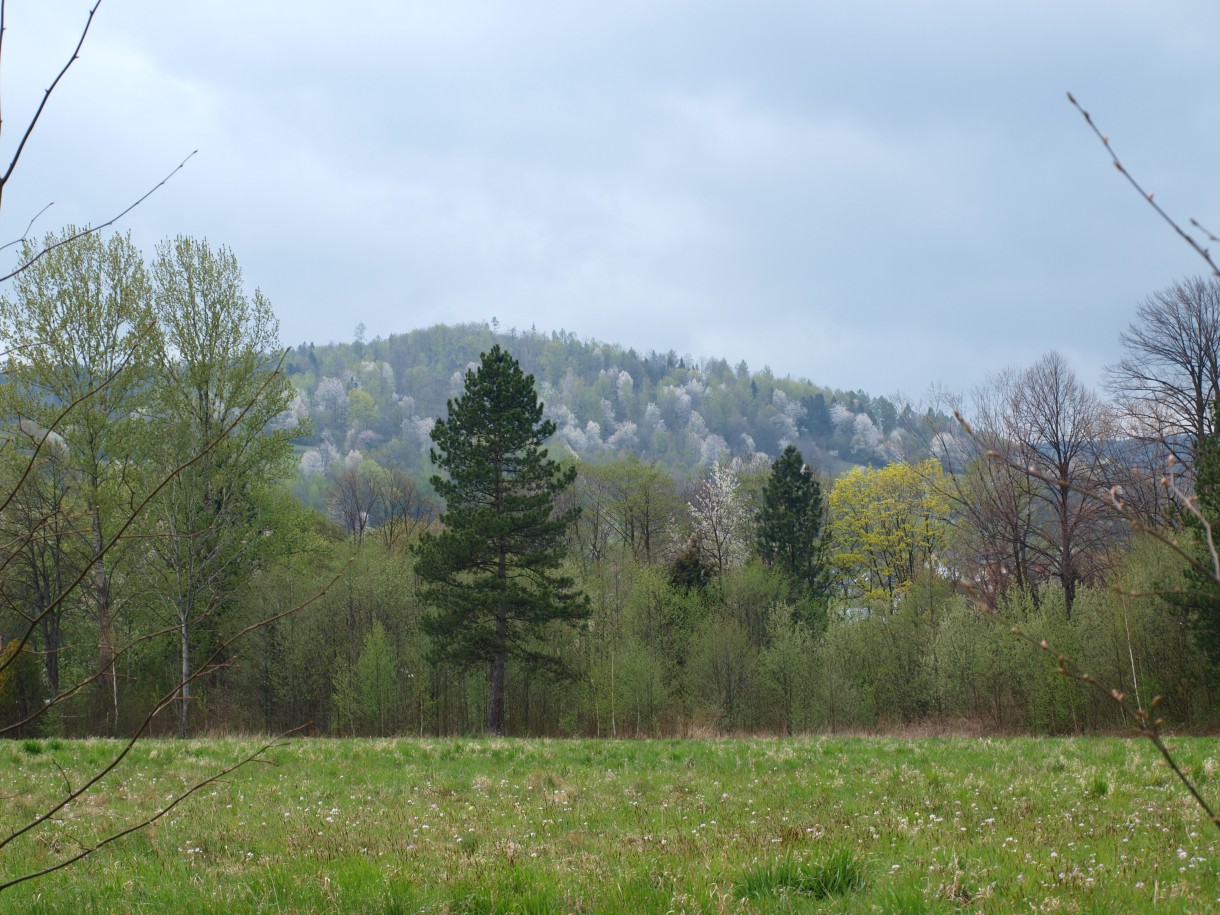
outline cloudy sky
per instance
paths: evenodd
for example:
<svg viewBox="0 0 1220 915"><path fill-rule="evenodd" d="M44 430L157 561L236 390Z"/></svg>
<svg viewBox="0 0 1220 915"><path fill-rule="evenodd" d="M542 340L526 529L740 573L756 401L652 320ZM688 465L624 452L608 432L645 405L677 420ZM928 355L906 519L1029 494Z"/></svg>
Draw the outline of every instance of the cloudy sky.
<svg viewBox="0 0 1220 915"><path fill-rule="evenodd" d="M284 342L348 340L362 321L370 339L441 322L498 320L503 328L569 329L583 338L747 363L831 386L921 398L934 383L964 392L992 371L1058 348L1091 384L1118 355L1117 335L1145 295L1204 267L1124 184L1064 94L1070 89L1094 114L1128 166L1175 216L1220 224L1220 5L1211 0L1155 3L1114 0L771 2L540 2L240 0L104 0L78 62L55 94L2 201L4 240L19 236L32 215L53 200L38 229L109 218L197 149L187 166L121 224L150 252L159 240L182 232L228 245L279 312ZM1 61L2 149L10 156L23 124L75 42L91 4L77 0L10 0Z"/></svg>

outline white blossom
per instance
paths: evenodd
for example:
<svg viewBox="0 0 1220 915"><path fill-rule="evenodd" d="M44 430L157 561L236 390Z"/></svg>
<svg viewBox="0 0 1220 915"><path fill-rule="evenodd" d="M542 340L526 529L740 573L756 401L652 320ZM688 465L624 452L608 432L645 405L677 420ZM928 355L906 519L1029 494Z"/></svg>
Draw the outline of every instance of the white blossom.
<svg viewBox="0 0 1220 915"><path fill-rule="evenodd" d="M307 449L300 457L298 466L301 476L305 478L324 473L325 471L325 465L321 453L316 449Z"/></svg>
<svg viewBox="0 0 1220 915"><path fill-rule="evenodd" d="M339 453L327 433L319 445L317 449L322 461L323 470L329 470L339 458Z"/></svg>
<svg viewBox="0 0 1220 915"><path fill-rule="evenodd" d="M588 446L586 434L579 427L573 424L568 424L559 429L557 437L569 447L573 452L578 453L586 451Z"/></svg>
<svg viewBox="0 0 1220 915"><path fill-rule="evenodd" d="M436 422L435 418L429 417L412 417L403 421L403 430L418 440L422 446L429 447L431 442L431 434Z"/></svg>
<svg viewBox="0 0 1220 915"><path fill-rule="evenodd" d="M596 421L591 420L586 423L585 432L587 447L592 449L601 447L601 426Z"/></svg>
<svg viewBox="0 0 1220 915"><path fill-rule="evenodd" d="M662 425L663 421L662 413L660 407L655 403L651 402L646 405L643 421L644 428L650 432Z"/></svg>
<svg viewBox="0 0 1220 915"><path fill-rule="evenodd" d="M607 441L609 447L616 450L630 450L635 448L638 439L636 423L629 421L625 421L617 428Z"/></svg>
<svg viewBox="0 0 1220 915"><path fill-rule="evenodd" d="M346 387L342 381L336 377L326 376L320 380L315 390L313 399L315 407L320 410L331 411L338 415L342 415L346 413L348 402L348 396Z"/></svg>
<svg viewBox="0 0 1220 915"><path fill-rule="evenodd" d="M855 420L855 415L841 403L836 402L831 404L829 410L831 421L840 431L845 432L851 428Z"/></svg>
<svg viewBox="0 0 1220 915"><path fill-rule="evenodd" d="M933 438L930 445L930 450L933 455L952 468L959 469L964 466L969 451L961 439L949 432L939 432Z"/></svg>
<svg viewBox="0 0 1220 915"><path fill-rule="evenodd" d="M882 439L882 434L867 414L860 414L855 417L853 434L850 445L851 449L858 452L871 452L876 450Z"/></svg>
<svg viewBox="0 0 1220 915"><path fill-rule="evenodd" d="M708 477L698 491L693 501L688 505L697 536L704 552L720 573L743 562L746 554L745 542L747 519L744 506L738 495L736 474L730 466L721 463L711 466Z"/></svg>
<svg viewBox="0 0 1220 915"><path fill-rule="evenodd" d="M544 407L544 415L553 422L559 428L566 426L577 426L578 422L577 418L571 409L561 403L552 408L548 407Z"/></svg>
<svg viewBox="0 0 1220 915"><path fill-rule="evenodd" d="M706 423L701 414L696 411L692 411L687 422L687 428L692 434L698 438L703 438L707 436L708 430Z"/></svg>
<svg viewBox="0 0 1220 915"><path fill-rule="evenodd" d="M778 413L771 418L778 434L780 447L783 448L795 441L799 434L796 424L791 417L784 413Z"/></svg>
<svg viewBox="0 0 1220 915"><path fill-rule="evenodd" d="M728 450L727 442L720 436L716 434L711 434L704 439L700 447L700 462L707 465L714 464L720 460L721 456L726 454Z"/></svg>
<svg viewBox="0 0 1220 915"><path fill-rule="evenodd" d="M617 380L617 391L618 399L620 404L626 404L630 402L633 392L633 379L627 371L623 370L619 372Z"/></svg>

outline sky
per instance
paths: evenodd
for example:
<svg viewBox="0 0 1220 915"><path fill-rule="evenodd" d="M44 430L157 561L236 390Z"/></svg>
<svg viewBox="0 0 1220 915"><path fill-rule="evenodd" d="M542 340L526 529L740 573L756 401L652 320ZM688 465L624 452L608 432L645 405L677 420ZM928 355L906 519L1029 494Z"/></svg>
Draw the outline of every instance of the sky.
<svg viewBox="0 0 1220 915"><path fill-rule="evenodd" d="M1089 109L1129 169L1176 218L1220 226L1220 3L1105 0L777 2L543 2L240 0L103 0L78 59L53 94L2 197L0 234L15 239L42 208L34 233L110 219L197 150L180 172L119 223L151 257L159 241L183 233L228 246L276 310L285 344L350 340L361 323L369 340L439 323L498 321L501 328L560 330L629 347L728 360L833 387L923 400L934 386L965 393L995 372L1058 349L1090 385L1121 355L1118 337L1145 296L1206 267L1123 181L1065 94L1070 91ZM91 6L79 0L9 0L0 62L0 151L7 163L44 90L70 55Z"/></svg>

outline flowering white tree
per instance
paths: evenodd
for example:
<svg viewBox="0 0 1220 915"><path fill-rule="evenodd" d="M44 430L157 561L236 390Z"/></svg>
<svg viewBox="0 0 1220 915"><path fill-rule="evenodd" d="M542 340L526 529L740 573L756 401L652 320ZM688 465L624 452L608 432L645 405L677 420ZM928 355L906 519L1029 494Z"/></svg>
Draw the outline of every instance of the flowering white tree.
<svg viewBox="0 0 1220 915"><path fill-rule="evenodd" d="M617 395L620 406L625 409L630 405L633 394L634 383L630 374L624 370L621 370L617 378Z"/></svg>
<svg viewBox="0 0 1220 915"><path fill-rule="evenodd" d="M841 403L835 402L830 405L830 414L831 420L835 427L841 432L846 432L854 429L855 415Z"/></svg>
<svg viewBox="0 0 1220 915"><path fill-rule="evenodd" d="M707 436L709 431L705 420L698 411L692 411L688 419L687 426L687 431L700 440Z"/></svg>
<svg viewBox="0 0 1220 915"><path fill-rule="evenodd" d="M704 439L700 446L700 462L709 465L717 463L721 457L727 455L728 445L722 436L711 434Z"/></svg>
<svg viewBox="0 0 1220 915"><path fill-rule="evenodd" d="M664 424L661 408L655 403L651 402L646 405L643 421L643 427L645 431L650 433Z"/></svg>
<svg viewBox="0 0 1220 915"><path fill-rule="evenodd" d="M315 390L314 403L318 409L335 411L346 408L348 398L346 388L342 381L336 377L326 376L320 380Z"/></svg>
<svg viewBox="0 0 1220 915"><path fill-rule="evenodd" d="M708 476L688 505L693 523L695 539L706 557L719 574L742 563L746 556L748 514L739 493L736 472L729 466L720 462L711 468Z"/></svg>
<svg viewBox="0 0 1220 915"><path fill-rule="evenodd" d="M413 417L407 420L404 420L403 425L405 431L409 423L411 433L420 442L421 446L427 449L431 443L430 435L436 421L435 417Z"/></svg>
<svg viewBox="0 0 1220 915"><path fill-rule="evenodd" d="M299 460L298 467L299 472L302 477L308 479L309 477L321 474L325 472L325 466L320 452L316 449L308 449L301 456Z"/></svg>
<svg viewBox="0 0 1220 915"><path fill-rule="evenodd" d="M629 421L624 421L617 428L607 441L607 445L614 450L629 450L637 447L638 439L636 423Z"/></svg>
<svg viewBox="0 0 1220 915"><path fill-rule="evenodd" d="M790 400L782 389L776 388L772 395L772 404L776 411L772 421L777 430L781 447L785 447L799 437L799 424L805 414L805 409L799 402Z"/></svg>
<svg viewBox="0 0 1220 915"><path fill-rule="evenodd" d="M867 414L861 413L855 417L850 447L854 452L874 452L882 442L882 433Z"/></svg>

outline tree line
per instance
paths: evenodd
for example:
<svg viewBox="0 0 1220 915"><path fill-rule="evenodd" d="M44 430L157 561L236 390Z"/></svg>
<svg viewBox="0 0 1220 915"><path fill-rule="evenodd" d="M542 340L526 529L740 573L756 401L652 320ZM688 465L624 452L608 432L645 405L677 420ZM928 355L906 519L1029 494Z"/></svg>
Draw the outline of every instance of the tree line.
<svg viewBox="0 0 1220 915"><path fill-rule="evenodd" d="M23 246L20 263L29 263L0 304L7 347L0 401L4 437L0 450L4 497L0 512L0 634L9 663L1 670L5 725L39 716L17 729L97 734L125 733L143 719L155 697L177 692L174 732L190 732L200 659L212 656L233 624L243 592L291 546L301 522L283 487L293 468L293 438L301 431L284 418L292 388L278 367L277 321L263 295L248 296L233 253L184 236L164 241L149 262L124 234L106 236L71 228Z"/></svg>
<svg viewBox="0 0 1220 915"><path fill-rule="evenodd" d="M124 236L89 236L44 256L1 306L12 344L2 389L11 496L3 507L3 648L10 656L0 686L8 721L53 702L26 730L71 734L122 732L166 689L185 683L158 730L281 730L308 722L320 734L464 733L468 732L637 735L947 726L1008 731L1075 731L1122 726L1122 712L1053 675L1041 653L1011 637L1012 625L1050 641L1144 704L1159 694L1171 720L1199 728L1212 724L1217 625L1209 582L1193 579L1167 548L1131 532L1129 519L1195 546L1204 539L1160 484L1166 449L1175 453L1175 486L1198 487L1199 503L1212 512L1215 345L1195 340L1220 324L1214 282L1184 284L1149 300L1123 338L1128 356L1111 371L1112 404L1092 394L1057 353L988 380L970 398L923 411L901 459L828 477L786 439L774 458L716 453L689 474L630 451L573 456L537 381L497 342L460 375L444 411L426 425L432 479L360 456L325 474L320 511L290 498L293 466L315 449L296 389L276 362L275 319L262 296L246 297L232 253L186 238L165 242L149 265ZM227 636L304 603L311 604L228 645ZM969 431L944 422L953 407L968 416ZM1128 518L1106 509L1121 491Z"/></svg>

